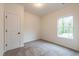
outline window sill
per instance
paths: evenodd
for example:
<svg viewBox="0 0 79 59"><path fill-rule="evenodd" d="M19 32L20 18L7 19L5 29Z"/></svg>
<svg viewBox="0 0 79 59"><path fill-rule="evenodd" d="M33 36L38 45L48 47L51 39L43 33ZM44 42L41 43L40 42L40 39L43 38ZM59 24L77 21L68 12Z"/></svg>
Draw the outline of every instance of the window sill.
<svg viewBox="0 0 79 59"><path fill-rule="evenodd" d="M73 40L73 38L62 37L58 36L57 37L61 39Z"/></svg>

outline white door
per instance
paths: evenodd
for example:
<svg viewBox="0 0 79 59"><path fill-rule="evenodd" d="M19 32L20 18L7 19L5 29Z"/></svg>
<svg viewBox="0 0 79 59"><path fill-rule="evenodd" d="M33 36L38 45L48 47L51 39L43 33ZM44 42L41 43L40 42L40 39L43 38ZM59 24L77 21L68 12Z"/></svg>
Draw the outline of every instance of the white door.
<svg viewBox="0 0 79 59"><path fill-rule="evenodd" d="M9 50L14 49L20 47L20 38L17 37L20 35L20 25L19 20L20 20L17 14L12 12L6 12L5 26L5 43L6 51Z"/></svg>

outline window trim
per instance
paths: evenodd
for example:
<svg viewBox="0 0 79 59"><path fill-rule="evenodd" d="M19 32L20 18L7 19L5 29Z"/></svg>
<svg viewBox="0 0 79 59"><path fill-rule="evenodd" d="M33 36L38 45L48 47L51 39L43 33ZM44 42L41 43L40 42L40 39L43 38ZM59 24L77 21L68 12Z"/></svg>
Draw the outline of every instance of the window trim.
<svg viewBox="0 0 79 59"><path fill-rule="evenodd" d="M73 27L72 38L65 37L61 36L63 37L60 37L58 31L59 31L58 27L59 25L58 24L60 19L66 17L71 17L69 16L61 16L63 17L59 17L57 20L57 37L63 39L74 39L74 17L72 15L72 21L73 19L72 23L73 21Z"/></svg>

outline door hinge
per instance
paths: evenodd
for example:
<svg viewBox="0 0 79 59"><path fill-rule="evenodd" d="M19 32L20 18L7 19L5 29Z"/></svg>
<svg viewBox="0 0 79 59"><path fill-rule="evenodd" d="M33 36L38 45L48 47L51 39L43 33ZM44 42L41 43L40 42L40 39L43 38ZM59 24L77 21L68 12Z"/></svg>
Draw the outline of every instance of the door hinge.
<svg viewBox="0 0 79 59"><path fill-rule="evenodd" d="M4 45L7 47L7 44Z"/></svg>
<svg viewBox="0 0 79 59"><path fill-rule="evenodd" d="M6 18L8 17L6 16L5 16Z"/></svg>
<svg viewBox="0 0 79 59"><path fill-rule="evenodd" d="M7 33L7 28L6 31Z"/></svg>

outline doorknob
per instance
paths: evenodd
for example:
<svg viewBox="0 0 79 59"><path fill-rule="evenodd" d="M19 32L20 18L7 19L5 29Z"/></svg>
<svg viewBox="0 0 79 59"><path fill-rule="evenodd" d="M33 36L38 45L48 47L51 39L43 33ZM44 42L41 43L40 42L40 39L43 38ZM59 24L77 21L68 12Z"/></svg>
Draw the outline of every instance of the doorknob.
<svg viewBox="0 0 79 59"><path fill-rule="evenodd" d="M20 34L20 32L17 33Z"/></svg>

